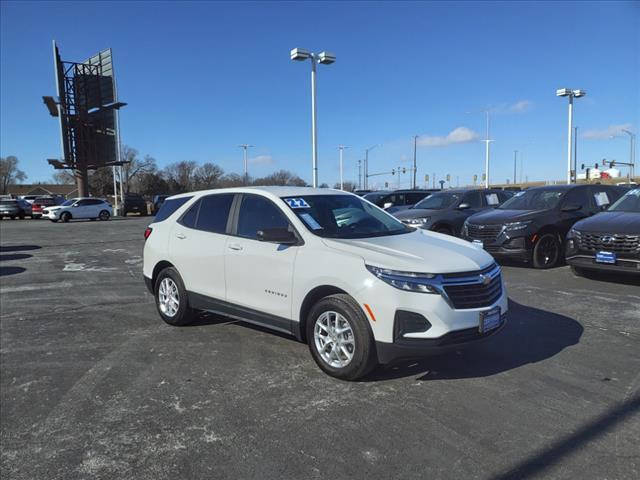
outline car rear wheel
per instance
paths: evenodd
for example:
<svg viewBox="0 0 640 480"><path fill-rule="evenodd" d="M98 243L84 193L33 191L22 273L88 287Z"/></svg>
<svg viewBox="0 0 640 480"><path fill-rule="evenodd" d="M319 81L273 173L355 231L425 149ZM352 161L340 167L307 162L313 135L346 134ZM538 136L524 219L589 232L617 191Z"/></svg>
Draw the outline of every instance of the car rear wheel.
<svg viewBox="0 0 640 480"><path fill-rule="evenodd" d="M102 210L99 214L98 218L102 221L104 221L109 220L110 216L109 212L105 210Z"/></svg>
<svg viewBox="0 0 640 480"><path fill-rule="evenodd" d="M63 212L60 217L60 220L66 223L72 218L71 214L68 212Z"/></svg>
<svg viewBox="0 0 640 480"><path fill-rule="evenodd" d="M561 247L557 235L553 233L546 233L539 238L534 247L532 256L533 266L538 269L545 269L554 267L559 263L561 255Z"/></svg>
<svg viewBox="0 0 640 480"><path fill-rule="evenodd" d="M192 320L193 316L193 310L189 307L188 300L188 295L178 271L172 267L168 267L161 271L157 278L155 285L155 296L157 309L162 319L167 323L174 326L180 326L189 324Z"/></svg>
<svg viewBox="0 0 640 480"><path fill-rule="evenodd" d="M336 294L321 299L311 310L308 317L306 327L306 334L310 351L315 362L325 373L336 378L347 380L357 380L372 371L378 365L373 335L367 323L367 319L358 304L349 296L345 294Z"/></svg>
<svg viewBox="0 0 640 480"><path fill-rule="evenodd" d="M448 235L452 235L452 230L445 226L440 226L435 229L435 232Z"/></svg>

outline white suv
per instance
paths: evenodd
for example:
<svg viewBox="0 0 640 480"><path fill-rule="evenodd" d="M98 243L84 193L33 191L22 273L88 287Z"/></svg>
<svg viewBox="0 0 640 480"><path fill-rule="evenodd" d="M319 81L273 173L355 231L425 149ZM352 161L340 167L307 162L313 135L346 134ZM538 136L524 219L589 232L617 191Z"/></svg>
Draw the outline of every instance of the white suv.
<svg viewBox="0 0 640 480"><path fill-rule="evenodd" d="M90 219L92 220L99 219L104 221L109 219L113 212L110 204L102 199L90 197L71 198L60 205L46 207L42 212L43 218L47 218L54 222L60 221L67 222L72 219Z"/></svg>
<svg viewBox="0 0 640 480"><path fill-rule="evenodd" d="M357 195L326 189L275 187L261 187L202 191L169 197L145 232L144 277L149 290L154 294L160 317L171 325L187 325L196 309L214 312L288 333L308 343L312 356L321 369L335 377L352 380L364 376L378 364L453 347L494 334L505 325L508 303L500 268L489 254L464 240L407 226Z"/></svg>

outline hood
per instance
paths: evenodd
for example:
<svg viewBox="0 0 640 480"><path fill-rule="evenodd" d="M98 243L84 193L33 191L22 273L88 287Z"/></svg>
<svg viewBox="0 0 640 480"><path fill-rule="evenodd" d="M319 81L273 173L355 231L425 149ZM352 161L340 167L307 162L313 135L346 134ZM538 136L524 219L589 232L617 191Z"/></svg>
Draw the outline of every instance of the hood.
<svg viewBox="0 0 640 480"><path fill-rule="evenodd" d="M474 224L501 224L520 221L524 221L533 219L543 213L551 212L548 210L529 210L489 209L470 216L467 222Z"/></svg>
<svg viewBox="0 0 640 480"><path fill-rule="evenodd" d="M433 216L445 211L446 209L437 210L429 209L420 209L412 208L412 209L400 211L401 212L393 213L395 217L401 220L406 219L420 218Z"/></svg>
<svg viewBox="0 0 640 480"><path fill-rule="evenodd" d="M450 273L475 271L485 268L494 262L493 257L483 250L461 239L416 228L412 233L371 238L357 239L323 239L324 243L329 247L357 255L363 258L365 264L403 271L427 273Z"/></svg>
<svg viewBox="0 0 640 480"><path fill-rule="evenodd" d="M618 212L612 211L610 212L602 212L574 224L573 228L581 232L618 234L635 235L640 235L640 213L628 212Z"/></svg>
<svg viewBox="0 0 640 480"><path fill-rule="evenodd" d="M386 212L395 215L397 211L398 212L404 211L412 208L412 205L404 205L400 206L393 206L386 209L385 210Z"/></svg>

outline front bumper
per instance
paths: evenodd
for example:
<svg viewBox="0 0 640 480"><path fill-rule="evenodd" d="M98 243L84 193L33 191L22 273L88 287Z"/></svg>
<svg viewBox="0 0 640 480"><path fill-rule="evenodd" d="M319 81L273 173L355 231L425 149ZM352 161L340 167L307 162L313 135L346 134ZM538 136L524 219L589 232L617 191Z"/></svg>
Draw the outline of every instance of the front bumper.
<svg viewBox="0 0 640 480"><path fill-rule="evenodd" d="M502 313L499 326L487 332L481 332L479 327L474 327L452 331L438 338L422 339L404 339L391 343L376 341L376 349L378 362L382 364L387 364L401 359L416 358L438 354L457 349L470 344L475 343L493 336L502 330L505 326L507 322L507 312Z"/></svg>
<svg viewBox="0 0 640 480"><path fill-rule="evenodd" d="M595 255L584 253L578 253L566 257L567 263L572 266L589 270L594 270L606 272L612 272L630 274L640 275L640 259L635 259L620 257L618 257L615 264L596 263L595 259Z"/></svg>

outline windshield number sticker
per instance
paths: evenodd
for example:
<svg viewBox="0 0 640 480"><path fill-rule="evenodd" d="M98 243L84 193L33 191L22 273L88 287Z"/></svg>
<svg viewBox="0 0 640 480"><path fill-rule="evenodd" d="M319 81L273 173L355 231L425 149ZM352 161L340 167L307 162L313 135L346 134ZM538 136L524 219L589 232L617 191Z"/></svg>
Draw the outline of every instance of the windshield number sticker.
<svg viewBox="0 0 640 480"><path fill-rule="evenodd" d="M287 198L288 199L284 199L291 209L305 208L310 208L310 207L303 198Z"/></svg>
<svg viewBox="0 0 640 480"><path fill-rule="evenodd" d="M499 199L497 194L496 193L492 193L486 195L487 204L491 206L500 204L499 203Z"/></svg>
<svg viewBox="0 0 640 480"><path fill-rule="evenodd" d="M599 192L594 195L596 203L598 207L601 207L610 203L606 192Z"/></svg>

